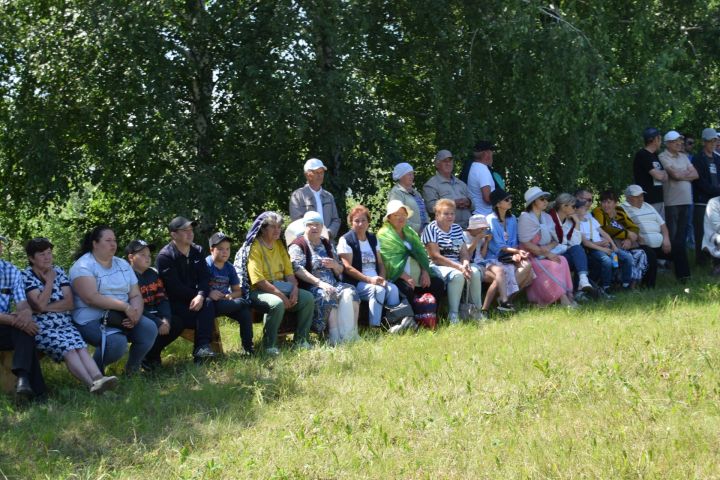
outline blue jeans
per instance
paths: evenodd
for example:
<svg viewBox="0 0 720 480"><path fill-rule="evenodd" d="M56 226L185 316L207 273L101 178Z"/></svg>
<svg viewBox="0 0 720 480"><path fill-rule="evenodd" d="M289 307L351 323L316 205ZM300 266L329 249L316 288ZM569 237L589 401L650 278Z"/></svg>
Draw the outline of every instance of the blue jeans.
<svg viewBox="0 0 720 480"><path fill-rule="evenodd" d="M621 282L624 284L629 284L632 280L632 267L634 261L632 255L627 251L619 248L616 252L618 256L619 266L621 274Z"/></svg>
<svg viewBox="0 0 720 480"><path fill-rule="evenodd" d="M589 261L590 273L591 278L598 280L601 286L605 288L609 287L612 282L613 269L611 256L608 255L602 251L589 249L586 253Z"/></svg>
<svg viewBox="0 0 720 480"><path fill-rule="evenodd" d="M151 320L143 316L135 327L128 330L107 335L104 356L101 349L102 335L100 320L93 320L84 325L74 324L83 338L88 344L95 346L94 359L100 370L104 372L104 366L115 362L122 358L128 348L128 342L132 343L125 368L129 372L138 370L143 359L154 343L158 332L157 327Z"/></svg>
<svg viewBox="0 0 720 480"><path fill-rule="evenodd" d="M382 309L383 305L394 306L399 303L399 291L396 285L386 280L386 286L379 286L360 281L355 288L361 300L367 300L369 304L369 326L379 326L381 322Z"/></svg>
<svg viewBox="0 0 720 480"><path fill-rule="evenodd" d="M217 316L225 316L234 320L239 323L240 334L242 346L245 351L249 352L254 350L253 343L253 329L250 308L249 304L240 299L226 300L228 299L214 300L215 308L215 312Z"/></svg>
<svg viewBox="0 0 720 480"><path fill-rule="evenodd" d="M575 245L568 248L563 255L568 262L571 272L575 272L579 274L588 272L588 259L584 248L580 245Z"/></svg>

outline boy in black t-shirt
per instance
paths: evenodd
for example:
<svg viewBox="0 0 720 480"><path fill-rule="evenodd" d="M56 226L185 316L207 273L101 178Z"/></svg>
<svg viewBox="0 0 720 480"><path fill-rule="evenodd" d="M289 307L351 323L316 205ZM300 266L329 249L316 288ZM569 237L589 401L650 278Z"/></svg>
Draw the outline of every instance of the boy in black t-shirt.
<svg viewBox="0 0 720 480"><path fill-rule="evenodd" d="M658 158L657 152L661 144L661 136L659 130L655 128L646 128L643 133L645 147L637 152L634 159L633 168L634 183L641 186L645 193L645 201L653 206L660 214L664 219L663 188L663 182L667 181L667 174L663 168Z"/></svg>

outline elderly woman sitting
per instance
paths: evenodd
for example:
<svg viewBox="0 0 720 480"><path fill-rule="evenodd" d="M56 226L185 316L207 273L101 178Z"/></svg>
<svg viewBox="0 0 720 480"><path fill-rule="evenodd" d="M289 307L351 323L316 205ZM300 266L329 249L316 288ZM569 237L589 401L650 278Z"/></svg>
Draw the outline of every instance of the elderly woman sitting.
<svg viewBox="0 0 720 480"><path fill-rule="evenodd" d="M70 278L73 286L75 308L73 312L73 319L84 340L97 348L93 358L102 372L105 366L120 359L127 349L128 342L132 342L125 368L126 373L138 372L143 359L154 343L159 330L153 321L143 316L144 304L139 288L136 275L126 260L114 256L117 250L117 243L114 233L109 227L100 225L96 227L85 235L75 261L70 270ZM121 324L110 327L110 323L113 316L121 318Z"/></svg>
<svg viewBox="0 0 720 480"><path fill-rule="evenodd" d="M85 343L77 329L72 325L73 298L69 280L62 268L53 265L53 244L46 238L34 238L27 243L25 248L29 265L22 273L27 299L33 310L33 318L38 326L38 332L35 337L37 348L56 362L64 361L70 373L84 383L92 393L100 394L117 386L119 380L113 376L104 376L88 352Z"/></svg>
<svg viewBox="0 0 720 480"><path fill-rule="evenodd" d="M401 294L406 298L416 312L423 308L416 303L416 295L431 293L438 302L444 293L444 282L436 276L430 265L428 255L417 233L407 225L407 220L414 212L397 199L388 203L383 225L377 234L381 244L380 250L387 272L387 278L396 284Z"/></svg>
<svg viewBox="0 0 720 480"><path fill-rule="evenodd" d="M557 235L553 226L553 220L545 211L548 205L549 193L543 191L538 187L532 187L524 193L526 210L520 215L518 222L518 236L522 248L530 252L530 258L536 278L527 289L527 297L530 302L542 305L550 304L559 300L562 305L576 307L572 293L572 281L567 260L559 252Z"/></svg>
<svg viewBox="0 0 720 480"><path fill-rule="evenodd" d="M404 162L398 164L394 167L392 177L397 183L390 191L388 199L389 202L394 200L399 201L404 205L408 207L412 213L407 220L407 225L411 227L419 236L429 222L424 199L414 187L414 180L415 176L413 168L410 164Z"/></svg>
<svg viewBox="0 0 720 480"><path fill-rule="evenodd" d="M262 344L267 355L278 355L277 340L278 329L286 311L296 312L298 321L294 336L295 347L304 349L310 347L308 337L312 320L313 304L313 297L311 293L298 287L287 251L280 238L283 221L281 214L273 212L264 212L255 219L247 235L243 245L236 254L234 265L241 281L241 289L252 302L253 306L265 312Z"/></svg>
<svg viewBox="0 0 720 480"><path fill-rule="evenodd" d="M322 228L322 219L317 212L307 211L303 218L305 232L291 243L288 250L295 274L302 288L309 290L315 297L315 314L313 320L313 330L323 335L327 326L329 343L333 345L358 338L357 323L359 308L359 297L353 286L340 281L344 268L342 263L337 259L337 255L331 243L320 235Z"/></svg>
<svg viewBox="0 0 720 480"><path fill-rule="evenodd" d="M561 253L567 260L571 271L575 271L578 276L578 290L583 290L588 292L593 290L588 278L588 259L585 251L582 245L582 235L580 231L580 218L575 214L576 206L581 203L573 196L568 193L561 193L556 198L552 209L550 209L549 214L553 221L555 231L558 241L558 248L565 251Z"/></svg>
<svg viewBox="0 0 720 480"><path fill-rule="evenodd" d="M462 228L454 222L455 218L455 201L448 199L439 199L435 205L435 220L431 222L423 232L421 239L425 246L435 269L445 281L447 288L449 314L448 321L452 324L459 322L459 307L464 286L469 281L469 297L467 301L477 306L479 311L482 304L482 286L483 272L478 266L471 263L469 253L466 247ZM481 315L475 319L481 319Z"/></svg>
<svg viewBox="0 0 720 480"><path fill-rule="evenodd" d="M368 231L370 214L368 209L361 205L357 205L349 212L347 220L352 229L340 238L337 250L345 268L344 279L349 283L354 285L361 299L369 301L369 326L378 327L381 323L381 316L383 304L393 306L399 304L399 290L393 283L386 280L385 267L380 254L380 244L376 236Z"/></svg>
<svg viewBox="0 0 720 480"><path fill-rule="evenodd" d="M592 212L593 217L597 220L603 230L609 234L618 248L615 252L618 256L622 274L621 282L624 289L630 289L640 282L648 269L646 253L639 246L639 228L630 218L622 207L618 206L617 197L614 192L608 190L600 193L600 206L596 207Z"/></svg>

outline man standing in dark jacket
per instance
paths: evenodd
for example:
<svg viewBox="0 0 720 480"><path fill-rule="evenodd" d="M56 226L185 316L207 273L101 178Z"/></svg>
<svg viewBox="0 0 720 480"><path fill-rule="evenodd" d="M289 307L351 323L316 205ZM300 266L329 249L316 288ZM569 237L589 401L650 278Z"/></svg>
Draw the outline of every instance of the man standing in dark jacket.
<svg viewBox="0 0 720 480"><path fill-rule="evenodd" d="M165 287L173 315L182 319L184 328L195 329L194 357L197 362L215 356L210 346L214 324L215 312L213 302L208 299L210 274L200 246L193 244L194 235L193 228L197 223L182 217L175 217L168 225L172 240L159 251L156 261L157 269ZM161 350L175 339L168 335L158 336L156 343L148 354L152 358L159 358Z"/></svg>
<svg viewBox="0 0 720 480"><path fill-rule="evenodd" d="M711 198L720 196L720 156L714 151L718 141L716 129L707 128L702 131L703 149L693 157L693 164L698 173L698 178L692 182L694 210L693 217L695 240L696 265L703 266L708 263L708 255L702 251L702 241L704 230L704 220L707 203Z"/></svg>

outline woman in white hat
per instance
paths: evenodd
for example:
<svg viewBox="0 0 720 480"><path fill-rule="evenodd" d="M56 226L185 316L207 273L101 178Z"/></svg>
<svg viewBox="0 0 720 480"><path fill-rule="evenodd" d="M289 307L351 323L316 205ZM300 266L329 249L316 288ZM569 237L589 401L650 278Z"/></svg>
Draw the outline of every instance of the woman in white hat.
<svg viewBox="0 0 720 480"><path fill-rule="evenodd" d="M357 322L359 310L359 297L354 287L340 281L344 267L331 243L320 235L323 227L322 218L317 212L309 211L304 214L305 232L291 243L288 250L295 274L301 287L314 294L316 306L312 329L320 334L324 334L327 327L329 343L334 344L352 340L358 337L357 330ZM341 310L342 305L349 305L349 311Z"/></svg>
<svg viewBox="0 0 720 480"><path fill-rule="evenodd" d="M421 194L414 187L414 179L415 177L413 167L408 163L403 162L396 165L393 170L392 177L397 183L391 190L389 194L388 201L398 200L404 205L408 207L412 213L407 220L407 223L419 236L429 222L425 204Z"/></svg>
<svg viewBox="0 0 720 480"><path fill-rule="evenodd" d="M416 294L431 293L438 302L444 293L444 282L437 277L431 268L427 253L417 233L406 224L414 212L408 207L398 200L393 200L388 203L383 225L377 235L380 242L380 250L386 270L386 278L397 286L401 294L407 298L413 308L416 309L415 300Z"/></svg>
<svg viewBox="0 0 720 480"><path fill-rule="evenodd" d="M558 301L565 306L577 306L573 299L572 291L573 285L567 260L559 252L557 235L553 226L553 220L546 212L550 194L537 187L532 187L524 193L525 203L525 210L518 219L518 236L522 248L530 252L530 260L536 277L527 290L527 297L529 301L544 306Z"/></svg>

